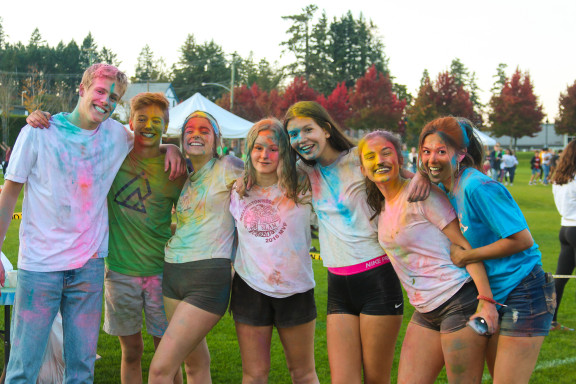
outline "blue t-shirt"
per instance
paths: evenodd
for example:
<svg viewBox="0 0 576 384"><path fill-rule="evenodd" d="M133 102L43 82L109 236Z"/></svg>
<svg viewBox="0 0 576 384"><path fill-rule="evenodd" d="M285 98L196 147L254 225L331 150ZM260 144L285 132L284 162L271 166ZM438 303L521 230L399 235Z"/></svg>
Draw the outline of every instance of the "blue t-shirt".
<svg viewBox="0 0 576 384"><path fill-rule="evenodd" d="M454 187L448 196L458 216L462 232L473 248L476 248L491 244L500 239L505 238L528 228L526 221L519 207L505 187L475 169L467 168L456 182ZM541 254L535 242L532 247L519 253L503 258L484 260L486 270L494 299L504 304L509 294L531 271L537 265L541 265Z"/></svg>

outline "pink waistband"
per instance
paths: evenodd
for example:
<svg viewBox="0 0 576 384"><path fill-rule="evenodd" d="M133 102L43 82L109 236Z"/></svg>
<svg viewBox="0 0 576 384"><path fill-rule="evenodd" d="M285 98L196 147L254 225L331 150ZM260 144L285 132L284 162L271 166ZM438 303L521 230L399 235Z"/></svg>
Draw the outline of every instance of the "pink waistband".
<svg viewBox="0 0 576 384"><path fill-rule="evenodd" d="M367 271L385 264L389 263L390 261L387 255L383 255L365 262L354 265L343 267L327 268L332 273L338 275L352 275Z"/></svg>

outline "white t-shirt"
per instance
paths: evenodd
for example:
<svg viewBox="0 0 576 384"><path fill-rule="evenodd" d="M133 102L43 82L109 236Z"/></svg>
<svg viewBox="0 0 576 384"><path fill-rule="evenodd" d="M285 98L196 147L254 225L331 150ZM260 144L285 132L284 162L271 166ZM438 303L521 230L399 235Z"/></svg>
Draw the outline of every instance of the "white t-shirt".
<svg viewBox="0 0 576 384"><path fill-rule="evenodd" d="M27 125L21 130L12 153L6 179L24 184L23 214L20 230L20 245L18 267L25 270L44 272L69 270L82 267L91 256L105 257L108 252L108 214L106 198L117 172L133 145L132 137L121 124L108 118L94 130L84 130L70 123L64 114L57 114L53 118L49 129L36 129Z"/></svg>
<svg viewBox="0 0 576 384"><path fill-rule="evenodd" d="M360 169L360 162L356 147L347 152L343 152L338 159L328 166L324 167L317 163L313 167L301 166L303 170L307 172L312 186L312 202L319 221L319 240L323 262L326 267L342 267L354 265L368 261L384 254L378 242L377 218L371 221L370 218L374 213L367 204L367 197L364 179Z"/></svg>
<svg viewBox="0 0 576 384"><path fill-rule="evenodd" d="M576 180L573 179L566 184L561 185L553 184L552 189L556 206L561 216L561 226L576 226Z"/></svg>
<svg viewBox="0 0 576 384"><path fill-rule="evenodd" d="M183 263L216 258L231 259L234 240L234 220L229 211L230 197L230 189L235 180L240 176L244 168L241 160L233 156L225 156L220 159L213 158L198 171L191 173L183 188L176 208L177 226L175 234L168 242L165 249L165 261L171 263Z"/></svg>
<svg viewBox="0 0 576 384"><path fill-rule="evenodd" d="M504 154L502 158L502 169L507 168L511 168L518 164L518 161L516 157L512 155Z"/></svg>
<svg viewBox="0 0 576 384"><path fill-rule="evenodd" d="M411 304L421 313L427 313L437 308L455 295L470 278L467 271L454 265L450 258L450 240L441 232L447 225L456 218L455 212L446 195L437 186L432 186L429 197L424 201L413 203L407 202L408 190L407 184L392 201L386 201L385 206L379 217L379 241L389 257L393 266L407 293Z"/></svg>
<svg viewBox="0 0 576 384"><path fill-rule="evenodd" d="M311 243L310 225L311 209L310 201L297 204L291 199L287 198L277 185L264 188L255 185L249 192L249 196L240 199L236 191L232 191L231 197L230 210L235 220L238 233L238 247L234 263L234 269L248 285L257 291L271 297L282 298L307 291L313 288L315 284L309 251Z"/></svg>

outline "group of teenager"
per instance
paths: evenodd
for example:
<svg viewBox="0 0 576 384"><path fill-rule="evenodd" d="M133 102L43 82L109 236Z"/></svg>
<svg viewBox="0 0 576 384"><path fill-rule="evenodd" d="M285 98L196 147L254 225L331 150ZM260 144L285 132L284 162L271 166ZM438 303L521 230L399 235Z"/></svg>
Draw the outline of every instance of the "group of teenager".
<svg viewBox="0 0 576 384"><path fill-rule="evenodd" d="M175 147L159 144L168 123L168 104L161 94L142 93L131 100L130 125L133 135L110 117L127 86L126 76L112 65L96 64L83 74L78 105L72 113L48 117L40 112L30 115L28 124L49 129L23 128L14 148L0 200L0 238L4 238L19 192L25 184L11 357L7 374L7 383L34 383L51 324L58 310L62 312L67 383L92 382L101 312L102 288L105 284L105 332L119 336L122 351L121 382L142 382L142 311L156 350L150 366L149 383L182 382L182 362L189 383L210 383L210 356L205 337L230 307L241 351L243 383L265 383L268 379L273 326L277 328L293 383L319 383L314 360L315 305L313 272L310 255L310 222L313 211L318 217L320 250L328 278L326 333L332 383L390 383L395 347L403 317L403 286L415 310L403 341L398 372L398 383L433 383L444 365L450 382L480 383L485 361L496 382L529 382L544 338L548 333L556 304L553 280L542 271L541 254L516 203L504 186L481 173L483 149L469 121L454 117L439 118L424 126L419 141L417 173L405 171L399 138L386 131L371 132L356 147L322 106L308 100L291 105L282 122L271 117L255 123L246 136L246 162L218 151L222 131L216 119L202 110L191 113L182 126L182 147L194 170L185 176L185 163ZM171 229L171 210L175 206L177 222L174 234ZM466 327L469 321L481 328Z"/></svg>

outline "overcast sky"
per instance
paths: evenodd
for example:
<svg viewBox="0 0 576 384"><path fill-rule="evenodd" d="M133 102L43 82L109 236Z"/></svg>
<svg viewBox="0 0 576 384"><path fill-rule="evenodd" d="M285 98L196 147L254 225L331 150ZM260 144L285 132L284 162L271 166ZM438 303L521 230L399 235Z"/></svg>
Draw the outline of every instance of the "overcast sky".
<svg viewBox="0 0 576 384"><path fill-rule="evenodd" d="M288 54L282 57L280 43L287 39L286 31L290 24L280 16L298 14L307 4L317 4L320 12L324 10L330 20L351 11L356 19L362 14L376 24L385 47L391 73L398 83L407 85L410 92L416 96L423 69L427 69L435 80L438 73L447 69L454 58L458 58L472 71L476 72L483 102L488 102L498 63L508 64L508 76L517 68L530 73L535 90L551 122L558 115L558 95L576 80L576 0L491 0L477 1L455 0L355 0L351 1L331 0L301 1L228 0L199 2L194 0L89 2L80 0L29 0L25 1L1 0L0 14L8 41L27 43L33 30L38 27L43 37L52 47L62 40L66 43L73 39L80 45L90 31L101 49L104 45L117 54L122 63L120 67L129 74L133 74L138 55L145 44L149 45L157 58L162 56L170 66L178 60L180 48L189 34L193 34L199 43L213 40L228 53L237 52L246 58L252 51L256 60L264 57L270 62L286 63L294 59Z"/></svg>

